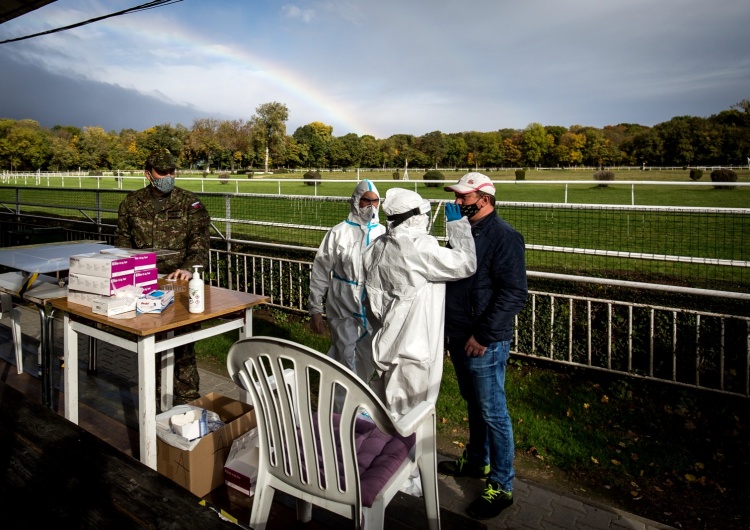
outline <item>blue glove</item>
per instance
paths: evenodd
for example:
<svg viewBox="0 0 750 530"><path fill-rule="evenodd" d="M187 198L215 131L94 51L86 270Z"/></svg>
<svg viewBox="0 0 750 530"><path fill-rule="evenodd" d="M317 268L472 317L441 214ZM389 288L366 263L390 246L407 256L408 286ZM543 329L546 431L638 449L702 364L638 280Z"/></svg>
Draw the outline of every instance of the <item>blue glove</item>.
<svg viewBox="0 0 750 530"><path fill-rule="evenodd" d="M459 220L462 216L460 212L460 205L453 203L446 203L445 208L445 215L448 222Z"/></svg>

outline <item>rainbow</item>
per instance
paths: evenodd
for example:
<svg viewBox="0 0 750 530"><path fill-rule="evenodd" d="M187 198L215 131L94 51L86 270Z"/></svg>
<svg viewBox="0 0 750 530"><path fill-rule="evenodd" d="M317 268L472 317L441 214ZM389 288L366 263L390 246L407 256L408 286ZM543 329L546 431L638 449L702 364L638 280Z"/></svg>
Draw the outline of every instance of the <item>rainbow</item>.
<svg viewBox="0 0 750 530"><path fill-rule="evenodd" d="M169 39L187 50L196 50L195 55L206 54L207 49L220 60L233 64L238 68L262 73L264 78L287 92L308 103L314 110L319 108L322 122L334 121L337 125L359 135L372 134L375 129L374 125L354 120L352 112L344 108L338 102L308 80L294 72L272 63L257 54L231 46L219 45L196 33L187 31L176 23L170 26ZM156 24L136 24L124 23L122 18L117 23L106 21L99 29L119 35L126 39L137 38L141 33L145 39L153 39Z"/></svg>

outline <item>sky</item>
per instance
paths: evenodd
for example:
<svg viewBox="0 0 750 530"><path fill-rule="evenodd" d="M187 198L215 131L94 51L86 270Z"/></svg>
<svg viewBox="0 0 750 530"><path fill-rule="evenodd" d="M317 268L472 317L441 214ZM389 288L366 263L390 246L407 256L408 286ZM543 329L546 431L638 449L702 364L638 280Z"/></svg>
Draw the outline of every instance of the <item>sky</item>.
<svg viewBox="0 0 750 530"><path fill-rule="evenodd" d="M184 0L173 4L108 19L65 31L0 45L0 118L37 120L42 126L69 125L119 131L125 127L140 131L159 124L191 126L196 118L249 121L263 103L280 102L288 107L287 135L316 120L332 127L334 137L351 133L386 138L394 134L450 133L525 128L530 124L603 127L627 122L650 126L681 116L710 117L750 97L750 2L744 0ZM0 26L0 41L46 31L144 4L146 0L59 0Z"/></svg>

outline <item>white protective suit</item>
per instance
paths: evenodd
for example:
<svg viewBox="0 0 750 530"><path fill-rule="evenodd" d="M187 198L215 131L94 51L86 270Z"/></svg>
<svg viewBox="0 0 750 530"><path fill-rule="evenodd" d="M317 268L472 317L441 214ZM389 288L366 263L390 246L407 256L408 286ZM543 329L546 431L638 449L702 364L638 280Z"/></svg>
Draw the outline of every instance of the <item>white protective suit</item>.
<svg viewBox="0 0 750 530"><path fill-rule="evenodd" d="M311 315L324 312L324 301L332 342L328 355L348 367L367 383L374 373L371 348L372 328L368 323L363 303L364 291L362 255L366 248L379 236L385 233L385 227L379 223L377 207L371 206L359 209L360 199L365 192L372 191L380 196L374 184L368 180L363 180L356 187L350 199L350 212L347 219L331 228L324 238L316 254L311 273L309 303L309 311Z"/></svg>
<svg viewBox="0 0 750 530"><path fill-rule="evenodd" d="M420 402L426 400L436 403L443 369L444 337L445 282L470 276L476 271L476 252L469 221L465 217L447 224L447 234L452 248L442 247L435 237L428 234L430 204L413 191L395 188L388 190L382 211L388 216L388 233L373 243L364 256L367 295L366 306L375 332L372 345L374 362L381 377L370 384L396 419L404 415ZM415 214L399 224L392 216L410 211Z"/></svg>

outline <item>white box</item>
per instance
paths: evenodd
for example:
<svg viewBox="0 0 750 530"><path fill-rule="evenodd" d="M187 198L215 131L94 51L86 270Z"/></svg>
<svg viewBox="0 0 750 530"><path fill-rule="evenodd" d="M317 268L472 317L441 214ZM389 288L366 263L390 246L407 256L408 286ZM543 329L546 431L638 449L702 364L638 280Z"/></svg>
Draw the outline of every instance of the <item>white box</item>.
<svg viewBox="0 0 750 530"><path fill-rule="evenodd" d="M96 294L81 291L77 291L69 289L68 291L67 298L68 303L71 303L86 306L90 308L92 307L93 300L101 296Z"/></svg>
<svg viewBox="0 0 750 530"><path fill-rule="evenodd" d="M174 291L167 291L157 290L137 299L136 302L136 310L138 314L145 313L160 313L174 302Z"/></svg>
<svg viewBox="0 0 750 530"><path fill-rule="evenodd" d="M99 296L93 300L91 305L93 313L112 316L136 310L136 297L125 297L121 298L109 296Z"/></svg>
<svg viewBox="0 0 750 530"><path fill-rule="evenodd" d="M234 440L224 468L224 472L225 484L249 496L253 496L257 482L259 462L258 431L256 427Z"/></svg>
<svg viewBox="0 0 750 530"><path fill-rule="evenodd" d="M133 274L112 278L84 275L70 272L68 277L69 285L69 289L91 293L107 296L111 296L119 289L133 285Z"/></svg>
<svg viewBox="0 0 750 530"><path fill-rule="evenodd" d="M200 427L200 420L201 412L194 410L192 410L183 414L176 414L170 417L170 426L173 432L181 436L189 441L199 438L201 436Z"/></svg>
<svg viewBox="0 0 750 530"><path fill-rule="evenodd" d="M75 255L70 257L69 266L69 272L73 273L106 278L124 276L129 274L132 275L134 271L134 262L132 257L119 255L95 253L88 253Z"/></svg>

